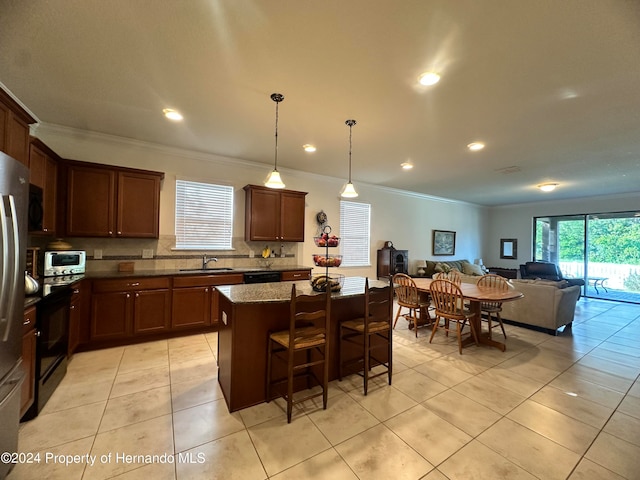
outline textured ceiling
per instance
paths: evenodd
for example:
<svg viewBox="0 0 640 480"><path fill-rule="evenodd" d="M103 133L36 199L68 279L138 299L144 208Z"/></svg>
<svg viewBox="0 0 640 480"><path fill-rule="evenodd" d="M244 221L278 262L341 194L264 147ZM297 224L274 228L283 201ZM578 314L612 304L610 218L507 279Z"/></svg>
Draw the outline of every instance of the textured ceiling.
<svg viewBox="0 0 640 480"><path fill-rule="evenodd" d="M486 205L496 205L640 191L640 2L633 0L401 0L329 0L313 2L306 0L0 0L0 80L44 123L94 131L177 147L265 163L265 176L273 162L275 105L268 96L275 91L285 95L280 111L278 162L286 182L286 168L347 178L349 130L344 121L353 117L353 181L407 190ZM441 83L429 88L417 85L417 76L427 69L441 73ZM170 123L160 115L164 107L178 108L186 118L181 124ZM562 184L554 193L544 195L534 187L548 181ZM485 141L486 149L472 154L465 146L472 141ZM304 143L317 144L318 152L309 155L301 149ZM399 167L407 160L416 166L408 173Z"/></svg>

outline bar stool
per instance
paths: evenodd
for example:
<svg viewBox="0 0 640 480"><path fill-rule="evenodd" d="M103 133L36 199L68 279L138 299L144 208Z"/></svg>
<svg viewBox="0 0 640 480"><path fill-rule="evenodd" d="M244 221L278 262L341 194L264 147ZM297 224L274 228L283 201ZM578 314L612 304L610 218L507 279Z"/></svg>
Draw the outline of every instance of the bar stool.
<svg viewBox="0 0 640 480"><path fill-rule="evenodd" d="M393 307L393 285L382 287L369 287L368 277L365 282L364 309L364 316L340 323L339 368L339 381L343 376L343 369L352 365L359 365L358 375L362 376L364 380L364 395L367 396L369 380L386 374L390 386L392 381L392 326L391 322ZM362 356L345 362L344 348L347 344L353 344L362 349ZM378 358L373 352L387 350L387 360ZM385 366L384 370L371 376L372 367L380 365Z"/></svg>
<svg viewBox="0 0 640 480"><path fill-rule="evenodd" d="M287 401L287 423L291 422L292 411L293 405L319 396L323 396L323 409L327 408L327 398L329 367L327 357L329 346L328 334L329 330L331 299L329 284L325 293L310 295L296 295L295 282L292 286L290 306L289 329L269 333L268 342L266 396L268 403L271 399L271 388L276 385L286 384L286 391L282 391L279 395ZM321 388L321 392L310 394L302 398L293 399L294 383L297 379L305 377L309 380L314 380ZM278 359L285 363L287 368L287 377L272 380L273 359ZM318 366L322 366L322 379L316 372ZM304 355L304 361L298 364L301 358L300 352Z"/></svg>

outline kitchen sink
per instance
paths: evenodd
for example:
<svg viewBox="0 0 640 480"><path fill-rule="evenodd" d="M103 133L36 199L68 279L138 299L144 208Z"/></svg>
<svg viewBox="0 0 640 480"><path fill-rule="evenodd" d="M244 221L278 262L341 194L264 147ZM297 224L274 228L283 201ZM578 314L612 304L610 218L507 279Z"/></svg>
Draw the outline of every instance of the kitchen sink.
<svg viewBox="0 0 640 480"><path fill-rule="evenodd" d="M192 268L180 269L180 271L192 271L196 272L213 271L229 271L234 269L227 267L213 267L211 268Z"/></svg>

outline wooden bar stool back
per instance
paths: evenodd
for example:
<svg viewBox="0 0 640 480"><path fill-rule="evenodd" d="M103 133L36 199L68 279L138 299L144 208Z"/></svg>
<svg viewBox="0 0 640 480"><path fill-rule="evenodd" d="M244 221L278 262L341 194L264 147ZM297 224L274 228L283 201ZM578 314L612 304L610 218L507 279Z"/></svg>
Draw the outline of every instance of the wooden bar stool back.
<svg viewBox="0 0 640 480"><path fill-rule="evenodd" d="M452 323L456 324L456 331L459 349L459 353L462 354L462 330L467 321L475 315L472 312L464 307L463 296L459 286L448 280L439 279L432 282L430 286L430 292L435 305L437 321L434 324L429 342L431 343L437 329L444 328L448 336ZM471 333L477 346L478 344L478 339L473 322L469 322L471 329ZM445 321L443 325L440 324L439 318L443 318Z"/></svg>
<svg viewBox="0 0 640 480"><path fill-rule="evenodd" d="M311 295L297 295L294 283L292 287L290 306L289 329L270 333L268 340L268 348L266 394L267 402L272 399L271 388L280 385L285 385L287 389L281 388L279 395L287 401L287 422L291 422L293 405L319 396L323 396L323 409L327 408L327 396L329 369L329 363L327 358L329 346L329 327L331 307L331 296L328 285L328 292ZM298 379L306 378L309 389L312 379L322 390L294 400L294 384L299 385ZM273 380L272 375L273 363L277 358L286 364L287 370L286 377Z"/></svg>
<svg viewBox="0 0 640 480"><path fill-rule="evenodd" d="M428 323L432 320L429 314L430 302L421 300L414 280L409 275L398 273L392 277L392 282L395 286L395 293L397 297L398 308L393 325L395 327L403 309L404 308L410 310L404 316L410 323L413 322L414 333L417 338L417 330L418 322L421 322L421 316L423 312L426 313L427 318L423 320Z"/></svg>
<svg viewBox="0 0 640 480"><path fill-rule="evenodd" d="M367 396L369 380L384 375L388 375L388 384L391 385L392 379L392 332L391 323L393 307L393 286L383 287L369 287L368 278L365 282L364 313L362 317L340 323L339 370L339 380L342 380L345 369L353 365L358 365L357 373L364 378L364 395ZM344 347L348 344L353 344L362 349L362 356L352 360L345 361ZM377 366L382 366L382 368L374 374L370 371ZM381 355L377 352L386 352L386 359Z"/></svg>
<svg viewBox="0 0 640 480"><path fill-rule="evenodd" d="M481 302L481 312L485 312L487 314L487 318L489 333L489 337L491 339L492 329L498 326L501 328L504 338L506 339L506 334L500 313L502 310L502 302ZM478 286L483 286L495 288L506 291L509 287L507 281L502 277L495 274L487 274L480 278L478 282ZM498 322L492 325L492 318L494 314Z"/></svg>

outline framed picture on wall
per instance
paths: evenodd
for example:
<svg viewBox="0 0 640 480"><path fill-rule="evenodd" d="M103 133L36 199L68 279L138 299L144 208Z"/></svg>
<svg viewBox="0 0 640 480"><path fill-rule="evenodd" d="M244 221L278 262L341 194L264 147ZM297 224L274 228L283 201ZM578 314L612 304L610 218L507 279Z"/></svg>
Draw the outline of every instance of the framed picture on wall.
<svg viewBox="0 0 640 480"><path fill-rule="evenodd" d="M432 248L434 256L443 255L455 255L455 243L456 233L455 231L451 231L433 230Z"/></svg>
<svg viewBox="0 0 640 480"><path fill-rule="evenodd" d="M500 239L500 259L517 259L517 239Z"/></svg>

